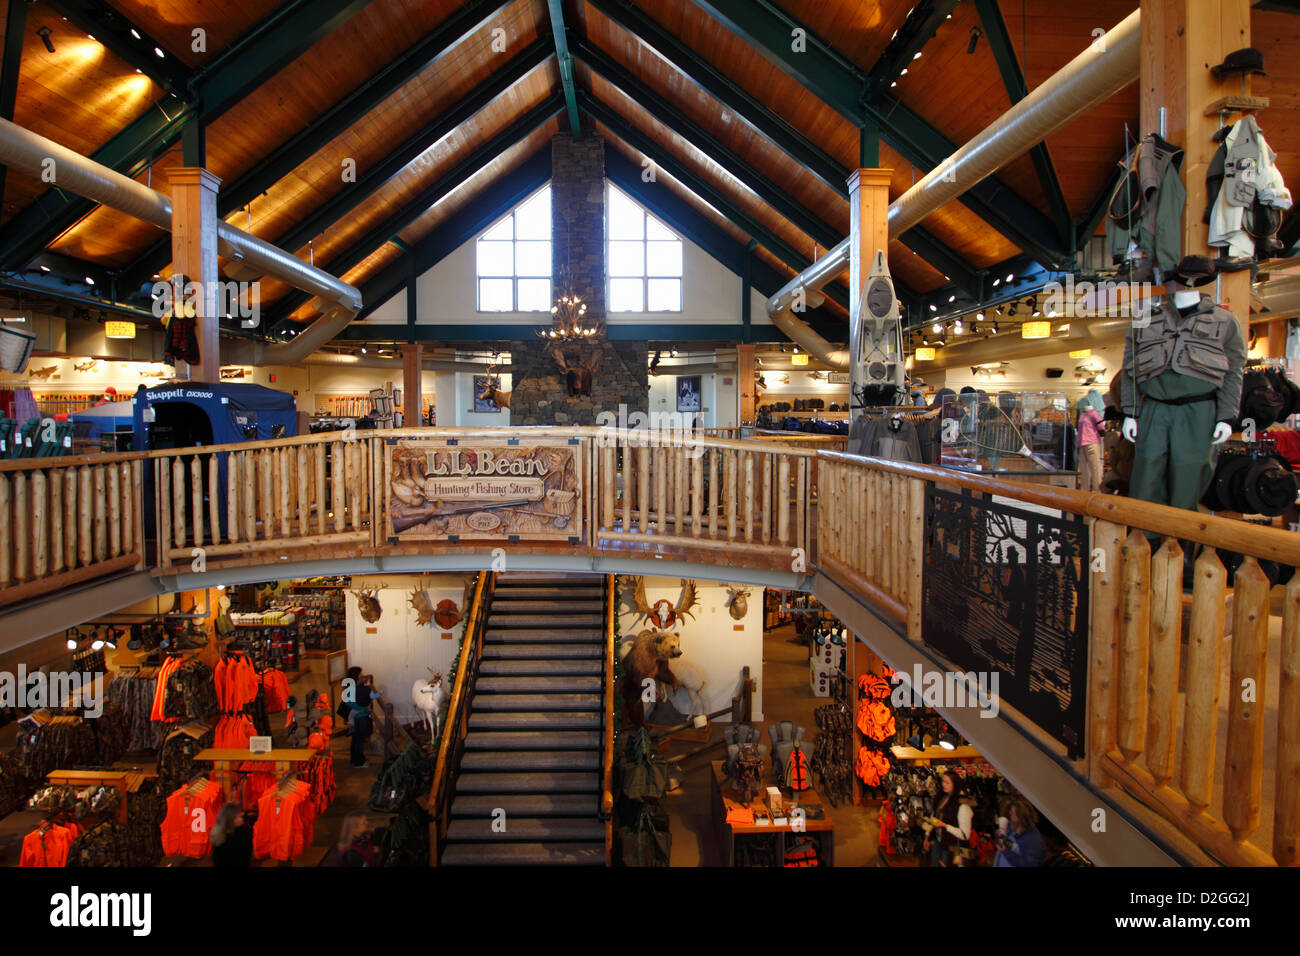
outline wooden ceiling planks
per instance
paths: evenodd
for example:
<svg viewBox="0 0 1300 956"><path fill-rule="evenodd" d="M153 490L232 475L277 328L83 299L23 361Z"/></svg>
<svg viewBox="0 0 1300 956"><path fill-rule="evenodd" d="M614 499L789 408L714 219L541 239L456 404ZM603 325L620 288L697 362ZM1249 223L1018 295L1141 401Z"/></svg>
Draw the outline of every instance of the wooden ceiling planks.
<svg viewBox="0 0 1300 956"><path fill-rule="evenodd" d="M67 22L46 3L36 3L28 12L13 122L82 154L91 154L125 126L147 111L162 92L152 81ZM6 175L0 223L8 220L46 190L49 184L12 172ZM49 54L36 31L47 26L56 52ZM0 32L5 24L0 18Z"/></svg>
<svg viewBox="0 0 1300 956"><path fill-rule="evenodd" d="M1295 196L1300 190L1300 70L1300 19L1293 14L1253 9L1251 20L1251 43L1264 54L1264 68L1270 75L1266 77L1255 76L1251 78L1251 94L1270 98L1270 107L1257 114L1256 118L1267 141L1277 154L1277 165ZM1294 209L1287 216L1298 214Z"/></svg>
<svg viewBox="0 0 1300 956"><path fill-rule="evenodd" d="M190 68L200 67L276 10L282 0L224 0L194 3L189 0L112 0L111 5L132 23L161 44L164 50ZM203 30L202 39L206 52L195 52L195 32L198 28Z"/></svg>
<svg viewBox="0 0 1300 956"><path fill-rule="evenodd" d="M813 34L831 42L836 49L868 71L872 68L889 43L896 31L901 27L916 4L916 0L876 0L872 2L831 2L799 3L786 1L784 6Z"/></svg>

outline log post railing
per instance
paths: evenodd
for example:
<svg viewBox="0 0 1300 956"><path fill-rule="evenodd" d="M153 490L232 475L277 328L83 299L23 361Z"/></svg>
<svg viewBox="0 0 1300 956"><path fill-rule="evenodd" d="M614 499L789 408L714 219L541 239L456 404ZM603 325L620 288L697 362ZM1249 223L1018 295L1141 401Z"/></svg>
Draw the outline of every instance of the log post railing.
<svg viewBox="0 0 1300 956"><path fill-rule="evenodd" d="M788 564L796 548L806 555L809 544L807 489L815 451L738 440L704 439L689 433L661 431L638 436L635 430L616 433L612 430L596 434L597 481L599 485L596 537L598 547L615 549L632 545L657 545L748 554Z"/></svg>
<svg viewBox="0 0 1300 956"><path fill-rule="evenodd" d="M1098 788L1120 786L1197 843L1207 854L1227 865L1297 865L1300 854L1300 573L1275 588L1282 598L1281 647L1269 648L1270 579L1300 567L1300 536L1285 531L1124 498L1023 483L920 465L822 453L817 540L819 569L883 613L908 639L919 641L926 610L921 600L928 546L924 497L935 487L965 490L975 503L997 496L1087 519L1092 532L1088 550L1076 560L1075 573L1089 576L1088 638L1086 774ZM1272 793L1264 793L1268 753L1276 753ZM1266 816L1271 817L1272 846L1258 838ZM1184 568L1192 560L1190 602L1184 596ZM1229 584L1228 559L1236 570ZM1276 721L1266 718L1275 702Z"/></svg>
<svg viewBox="0 0 1300 956"><path fill-rule="evenodd" d="M206 559L250 555L273 549L369 546L374 505L368 471L370 439L350 430L266 441L152 451L157 513L158 564L164 568L175 562L189 563L200 552Z"/></svg>
<svg viewBox="0 0 1300 956"><path fill-rule="evenodd" d="M462 639L455 680L447 713L442 723L434 775L428 800L428 811L430 815L430 865L438 865L446 835L453 792L452 785L458 769L468 728L468 715L472 688L478 671L486 622L485 606L494 589L496 576L494 572L482 572L478 576Z"/></svg>
<svg viewBox="0 0 1300 956"><path fill-rule="evenodd" d="M142 480L144 454L130 453L0 461L0 605L9 605L54 593L71 586L145 565Z"/></svg>

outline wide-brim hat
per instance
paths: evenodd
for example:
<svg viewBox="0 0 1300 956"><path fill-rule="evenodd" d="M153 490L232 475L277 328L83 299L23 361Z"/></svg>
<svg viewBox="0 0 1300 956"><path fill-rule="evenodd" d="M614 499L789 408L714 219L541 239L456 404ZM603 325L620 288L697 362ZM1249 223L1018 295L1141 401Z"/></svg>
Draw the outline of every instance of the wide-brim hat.
<svg viewBox="0 0 1300 956"><path fill-rule="evenodd" d="M1296 478L1289 467L1271 457L1255 460L1243 476L1242 486L1247 512L1273 516L1281 515L1296 500L1297 488Z"/></svg>
<svg viewBox="0 0 1300 956"><path fill-rule="evenodd" d="M1265 76L1269 75L1264 69L1264 55L1258 48L1249 47L1234 51L1226 55L1223 62L1212 67L1211 71L1216 78L1222 80L1225 76L1250 74Z"/></svg>
<svg viewBox="0 0 1300 956"><path fill-rule="evenodd" d="M1167 274L1166 278L1188 287L1199 287L1209 283L1215 278L1216 268L1213 259L1207 256L1189 255L1183 257L1175 268Z"/></svg>
<svg viewBox="0 0 1300 956"><path fill-rule="evenodd" d="M1242 497L1238 489L1238 479L1251 464L1249 455L1233 454L1221 456L1210 487L1203 501L1212 511L1239 511Z"/></svg>

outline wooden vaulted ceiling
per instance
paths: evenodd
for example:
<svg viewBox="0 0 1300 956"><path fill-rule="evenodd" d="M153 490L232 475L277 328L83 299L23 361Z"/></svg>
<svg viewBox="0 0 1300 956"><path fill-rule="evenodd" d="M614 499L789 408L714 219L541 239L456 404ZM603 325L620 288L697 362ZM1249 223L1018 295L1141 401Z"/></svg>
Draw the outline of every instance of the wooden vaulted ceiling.
<svg viewBox="0 0 1300 956"><path fill-rule="evenodd" d="M362 287L463 212L476 197L538 154L568 121L560 109L516 132L518 120L556 102L564 87L555 55L536 52L553 37L546 0L505 2L343 130L304 149L293 168L225 219L271 242L294 238L290 251ZM860 128L699 3L671 0L567 0L563 7L583 123L640 166L644 143L653 143L681 174L659 173L661 184L742 245L756 240L756 258L781 275L794 275L797 258L811 260L848 231L845 194L793 157L628 24L627 9L668 35L681 51L743 89L841 170L859 165ZM268 154L322 116L466 5L449 0L371 0L342 18L339 24L205 126L207 166L227 185L248 176ZM160 105L164 87L60 16L63 2L39 0L27 9L14 122L88 155ZM1013 105L987 35L968 52L973 27L988 32L976 0L957 3L888 94L955 144L968 140ZM143 30L187 70L202 72L209 60L301 0L109 0L97 4ZM1019 67L1031 91L1087 45L1096 26L1111 27L1137 7L1137 0L1099 0L1068 6L1049 0L995 0ZM1103 191L1124 148L1125 127L1138 136L1135 83L1047 140L1046 146L1068 214L1079 220ZM792 2L784 9L866 76L919 5L913 0ZM1255 10L1253 31L1273 78L1256 78L1254 91L1274 100L1260 118L1285 172L1300 156L1295 16ZM114 272L135 274L161 240L158 229L101 206L49 239L48 250ZM513 83L378 184L360 201L313 232L316 212L356 187L340 173L350 159L360 173L372 168L531 50L534 57ZM975 208L953 201L925 220L929 240L975 272L1011 260L1023 251ZM922 294L948 285L943 259L896 238L889 246L891 270L907 288ZM1053 203L1030 156L1024 156L997 174L1027 206L1050 218ZM4 181L0 226L10 225L45 192L43 183L11 172ZM891 197L898 197L926 172L882 141L878 161L893 171ZM178 141L161 146L136 179L165 189L166 170L183 162ZM285 305L296 320L311 319L311 308L282 283L266 281L263 311ZM207 54L191 49L194 29L206 30ZM440 201L429 202L429 187L454 178ZM491 144L495 150L473 171L462 167ZM47 25L56 53L48 52L36 30ZM403 210L394 234L372 239Z"/></svg>

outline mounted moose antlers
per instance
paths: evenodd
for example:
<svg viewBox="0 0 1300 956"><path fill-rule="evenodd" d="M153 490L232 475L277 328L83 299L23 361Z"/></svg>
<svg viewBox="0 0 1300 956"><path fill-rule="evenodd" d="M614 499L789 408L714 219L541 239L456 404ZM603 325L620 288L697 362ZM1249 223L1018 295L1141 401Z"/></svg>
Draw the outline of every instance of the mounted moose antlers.
<svg viewBox="0 0 1300 956"><path fill-rule="evenodd" d="M643 577L636 577L634 590L633 609L643 621L654 621L661 630L665 630L673 626L679 616L693 618L692 609L699 605L695 581L682 579L682 600L675 606L665 598L650 604L645 593L645 582Z"/></svg>

